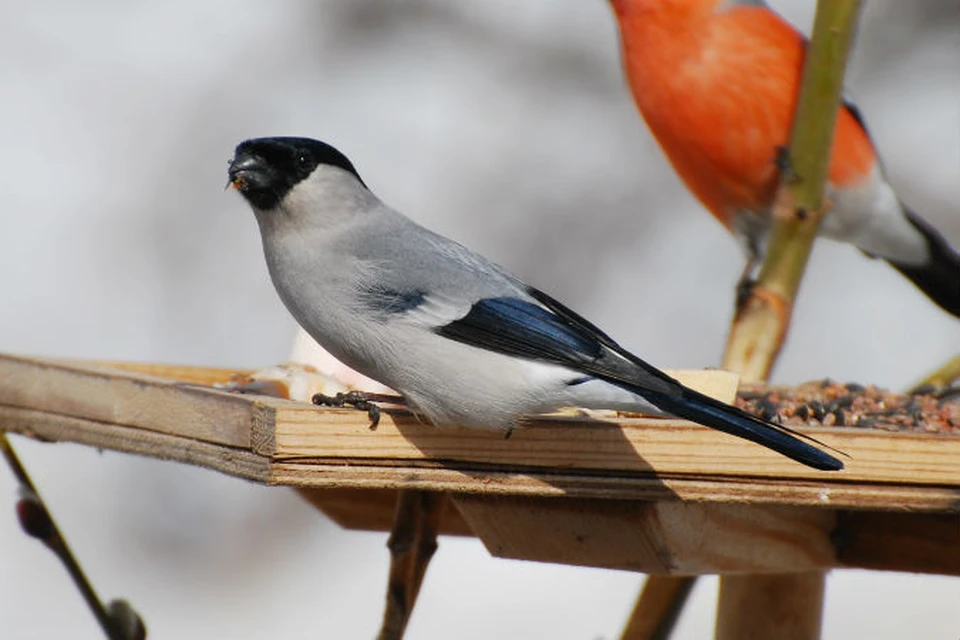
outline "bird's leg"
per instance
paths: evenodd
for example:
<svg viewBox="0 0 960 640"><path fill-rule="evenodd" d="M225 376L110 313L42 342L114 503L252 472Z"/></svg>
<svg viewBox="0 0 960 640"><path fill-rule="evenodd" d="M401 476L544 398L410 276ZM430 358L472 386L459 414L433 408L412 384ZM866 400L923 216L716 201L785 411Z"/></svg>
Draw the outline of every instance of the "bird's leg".
<svg viewBox="0 0 960 640"><path fill-rule="evenodd" d="M391 561L384 618L378 640L401 640L413 609L428 565L437 548L437 539L443 507L446 501L446 494L407 490L400 490L398 497L393 527L387 545L391 555Z"/></svg>
<svg viewBox="0 0 960 640"><path fill-rule="evenodd" d="M743 270L737 282L736 289L736 305L735 310L738 315L741 312L744 306L751 297L753 289L756 284L756 280L754 276L754 271L758 262L758 256L751 251Z"/></svg>
<svg viewBox="0 0 960 640"><path fill-rule="evenodd" d="M778 144L775 149L774 163L781 174L781 182L793 179L796 175L793 169L792 162L789 153L789 147Z"/></svg>
<svg viewBox="0 0 960 640"><path fill-rule="evenodd" d="M370 420L369 428L374 431L379 423L381 412L377 402L382 402L394 404L404 404L404 400L401 396L367 393L359 391L350 391L345 393L339 392L333 397L318 393L311 398L313 404L321 406L339 407L350 406L362 411L366 411Z"/></svg>
<svg viewBox="0 0 960 640"><path fill-rule="evenodd" d="M746 257L746 262L737 282L735 290L735 313L739 314L752 295L753 289L756 283L755 272L761 259L768 230L762 216L756 212L745 210L739 210L734 213L730 229L743 250Z"/></svg>

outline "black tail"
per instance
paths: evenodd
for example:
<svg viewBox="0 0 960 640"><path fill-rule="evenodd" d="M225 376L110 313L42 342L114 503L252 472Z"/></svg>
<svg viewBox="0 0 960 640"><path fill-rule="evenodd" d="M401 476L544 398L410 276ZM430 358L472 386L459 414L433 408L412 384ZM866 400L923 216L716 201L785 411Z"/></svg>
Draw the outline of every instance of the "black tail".
<svg viewBox="0 0 960 640"><path fill-rule="evenodd" d="M805 465L822 470L838 470L844 468L842 462L802 440L806 439L819 445L829 448L812 438L783 426L766 422L739 409L687 388L671 377L624 349L598 328L559 302L535 289L528 287L527 292L552 312L550 335L531 333L528 326L522 342L517 339L517 325L510 326L510 314L501 314L498 319L502 326L496 333L491 331L480 320L491 305L489 300L474 305L468 315L437 330L441 334L467 343L515 356L540 359L586 373L638 395L665 412L762 445ZM557 328L562 326L563 341L556 338ZM575 340L580 341L576 347L569 347ZM513 301L509 305L516 310L516 301L501 299Z"/></svg>
<svg viewBox="0 0 960 640"><path fill-rule="evenodd" d="M960 318L960 255L935 228L904 205L904 211L908 220L924 237L927 243L930 258L926 264L917 266L888 261L892 266L909 279L933 301L950 314Z"/></svg>
<svg viewBox="0 0 960 640"><path fill-rule="evenodd" d="M768 423L744 411L684 387L682 395L677 397L644 391L643 395L662 410L679 417L690 420L751 441L771 449L796 461L819 470L841 470L844 466L840 460L799 439L804 438L822 444L815 440L781 425Z"/></svg>

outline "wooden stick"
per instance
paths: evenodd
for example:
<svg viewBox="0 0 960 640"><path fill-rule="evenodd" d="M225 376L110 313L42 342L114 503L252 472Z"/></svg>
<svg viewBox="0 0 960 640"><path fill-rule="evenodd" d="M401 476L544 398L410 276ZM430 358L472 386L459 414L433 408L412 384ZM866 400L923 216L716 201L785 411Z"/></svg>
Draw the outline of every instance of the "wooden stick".
<svg viewBox="0 0 960 640"><path fill-rule="evenodd" d="M437 548L437 537L445 495L421 491L403 490L398 493L394 524L387 545L391 555L391 561L383 623L377 638L381 640L402 640L407 625L414 606L428 565Z"/></svg>
<svg viewBox="0 0 960 640"><path fill-rule="evenodd" d="M378 640L401 640L409 617L409 588L412 581L414 560L414 547L417 529L422 515L419 492L404 490L399 492L395 513L394 525L387 543L391 558L384 615L381 630L377 636Z"/></svg>
<svg viewBox="0 0 960 640"><path fill-rule="evenodd" d="M621 640L669 640L681 612L696 581L696 576L667 576L649 575L646 580L635 607L621 636Z"/></svg>
<svg viewBox="0 0 960 640"><path fill-rule="evenodd" d="M421 501L422 513L421 526L418 533L417 551L415 561L409 606L411 613L416 601L428 566L438 547L437 539L445 506L448 501L448 494L433 492L421 492Z"/></svg>

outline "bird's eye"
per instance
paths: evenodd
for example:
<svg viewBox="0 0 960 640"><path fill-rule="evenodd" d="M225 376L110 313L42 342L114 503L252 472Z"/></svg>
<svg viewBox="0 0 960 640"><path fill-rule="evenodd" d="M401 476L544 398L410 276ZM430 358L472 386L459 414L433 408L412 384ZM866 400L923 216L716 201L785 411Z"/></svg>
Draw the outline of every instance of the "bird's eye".
<svg viewBox="0 0 960 640"><path fill-rule="evenodd" d="M308 156L304 153L300 153L297 158L297 161L300 166L303 167L307 166L309 164L309 160Z"/></svg>

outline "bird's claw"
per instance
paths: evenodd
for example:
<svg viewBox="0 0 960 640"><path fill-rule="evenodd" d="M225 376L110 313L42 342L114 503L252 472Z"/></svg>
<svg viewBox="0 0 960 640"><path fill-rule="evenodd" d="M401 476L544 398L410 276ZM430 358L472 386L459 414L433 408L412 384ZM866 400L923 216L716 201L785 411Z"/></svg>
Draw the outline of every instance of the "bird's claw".
<svg viewBox="0 0 960 640"><path fill-rule="evenodd" d="M363 392L357 391L350 391L345 393L339 392L334 396L329 396L318 393L312 397L312 403L320 406L339 407L350 406L358 410L366 411L370 420L369 430L376 430L380 420L381 414L380 408L373 402Z"/></svg>

